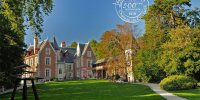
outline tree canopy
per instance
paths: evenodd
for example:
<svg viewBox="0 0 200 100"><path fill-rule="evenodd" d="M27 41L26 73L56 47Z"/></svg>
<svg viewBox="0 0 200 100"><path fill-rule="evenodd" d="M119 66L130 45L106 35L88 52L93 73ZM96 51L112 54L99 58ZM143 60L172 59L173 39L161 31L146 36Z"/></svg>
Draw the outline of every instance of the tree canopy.
<svg viewBox="0 0 200 100"><path fill-rule="evenodd" d="M195 75L200 75L199 70L200 59L199 58L199 43L196 42L199 41L199 29L200 11L198 8L194 9L190 9L191 3L190 5L190 0L154 0L154 4L150 5L147 12L143 18L145 21L146 30L144 35L140 39L140 48L139 52L137 56L137 68L136 72L139 79L146 81L158 82L165 77L169 75L180 74L191 76L199 80L199 78Z"/></svg>
<svg viewBox="0 0 200 100"><path fill-rule="evenodd" d="M72 48L76 48L77 46L77 41L76 43L75 41L71 43L70 47Z"/></svg>
<svg viewBox="0 0 200 100"><path fill-rule="evenodd" d="M26 46L24 42L25 31L30 28L31 29L33 34L39 35L42 31L42 27L43 19L44 15L47 15L52 11L53 7L53 1L51 0L1 0L0 3L0 53L0 73L2 73L3 77L1 81L0 79L0 85L4 85L8 87L12 86L13 81L12 83L13 78L9 75L14 71L12 67L17 66L23 63L23 55L25 46Z"/></svg>

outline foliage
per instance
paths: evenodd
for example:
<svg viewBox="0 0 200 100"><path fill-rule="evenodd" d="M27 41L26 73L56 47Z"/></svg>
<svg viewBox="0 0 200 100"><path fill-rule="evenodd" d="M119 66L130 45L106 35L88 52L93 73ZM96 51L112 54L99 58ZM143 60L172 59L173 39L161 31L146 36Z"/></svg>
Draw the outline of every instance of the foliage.
<svg viewBox="0 0 200 100"><path fill-rule="evenodd" d="M197 86L200 87L200 82L199 83L198 81Z"/></svg>
<svg viewBox="0 0 200 100"><path fill-rule="evenodd" d="M199 28L191 28L187 26L180 26L175 29L172 30L170 34L170 41L167 42L162 45L163 50L163 54L161 56L160 66L163 66L164 71L169 75L178 74L185 74L185 75L193 77L199 81L200 81L200 41L200 33Z"/></svg>
<svg viewBox="0 0 200 100"><path fill-rule="evenodd" d="M127 80L127 76L128 72L127 71L127 67L130 65L127 65L127 57L125 53L125 51L131 49L132 54L132 57L136 55L138 48L138 46L136 38L135 39L133 31L133 27L131 24L125 23L126 24L117 25L117 28L113 30L109 31L107 31L102 35L101 40L99 44L99 52L101 52L101 55L99 56L106 58L110 57L107 62L106 66L108 67L107 70L110 74L112 74L111 76L118 74L121 76L125 77L125 80ZM132 60L134 59L130 59L128 60Z"/></svg>
<svg viewBox="0 0 200 100"><path fill-rule="evenodd" d="M39 98L42 100L58 100L56 99L62 100L66 100L64 99L71 100L133 100L165 100L165 99L151 90L148 86L137 84L121 84L113 83L107 80L78 80L74 81L54 82L40 84L36 86L37 89L39 94ZM30 100L34 100L34 96L31 88L32 87L28 88L28 99ZM15 100L22 100L21 96L22 92L21 90L17 90L16 96ZM10 94L0 95L1 100L8 100L11 94L9 93Z"/></svg>
<svg viewBox="0 0 200 100"><path fill-rule="evenodd" d="M159 83L165 76L165 72L158 66L157 58L158 54L156 54L160 51L146 50L140 50L137 55L136 60L138 61L136 66L135 69L136 77L137 79L142 81L145 82L155 82Z"/></svg>
<svg viewBox="0 0 200 100"><path fill-rule="evenodd" d="M154 0L154 4L150 5L147 12L143 18L145 21L146 30L144 35L138 40L140 40L139 44L140 48L139 52L136 58L136 68L135 72L138 79L142 79L144 81L159 82L159 80L169 75L179 74L183 74L194 77L194 78L199 80L199 50L199 29L200 21L199 23L200 17L200 11L198 8L193 10L187 8L191 6L190 0Z"/></svg>
<svg viewBox="0 0 200 100"><path fill-rule="evenodd" d="M0 80L1 85L2 84L6 86L4 87L11 87L13 83L14 78L12 78L10 74L14 73L13 67L16 66L21 65L23 62L23 56L25 45L24 40L25 30L29 28L31 28L32 32L37 35L42 32L43 14L44 14L48 15L52 10L53 5L52 4L52 0L1 0L0 7L0 58L0 73L4 73L6 78L4 80ZM15 72L19 73L22 71L17 71Z"/></svg>
<svg viewBox="0 0 200 100"><path fill-rule="evenodd" d="M177 90L192 89L196 88L197 86L197 81L194 79L190 77L179 75L172 75L174 76L170 76L164 79L160 82L160 87L165 90L170 91Z"/></svg>
<svg viewBox="0 0 200 100"><path fill-rule="evenodd" d="M76 48L77 46L77 42L72 42L70 46L72 48Z"/></svg>
<svg viewBox="0 0 200 100"><path fill-rule="evenodd" d="M0 72L0 77L1 75L0 80L1 83L3 80L5 80L5 76L4 72ZM0 85L1 87L1 84Z"/></svg>
<svg viewBox="0 0 200 100"><path fill-rule="evenodd" d="M102 57L100 56L104 55L100 52L101 48L99 48L99 43L95 40L90 40L89 42L92 48L92 49L94 52L97 59L101 59Z"/></svg>

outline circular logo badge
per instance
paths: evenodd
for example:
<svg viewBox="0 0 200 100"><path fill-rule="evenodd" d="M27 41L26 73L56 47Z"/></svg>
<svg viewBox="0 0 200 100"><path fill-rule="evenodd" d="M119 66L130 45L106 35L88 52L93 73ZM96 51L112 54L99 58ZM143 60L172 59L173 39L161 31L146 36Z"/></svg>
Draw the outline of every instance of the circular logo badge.
<svg viewBox="0 0 200 100"><path fill-rule="evenodd" d="M113 4L115 4L115 8L118 15L123 21L130 23L135 23L140 21L139 18L142 15L146 13L146 10L149 4L149 1L147 0L115 0L117 1Z"/></svg>

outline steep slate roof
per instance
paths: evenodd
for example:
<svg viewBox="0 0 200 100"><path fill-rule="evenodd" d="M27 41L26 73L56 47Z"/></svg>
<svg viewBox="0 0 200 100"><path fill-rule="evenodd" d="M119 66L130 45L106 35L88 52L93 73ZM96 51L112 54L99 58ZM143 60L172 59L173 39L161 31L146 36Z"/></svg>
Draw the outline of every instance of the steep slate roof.
<svg viewBox="0 0 200 100"><path fill-rule="evenodd" d="M67 48L60 48L60 50L62 50L63 52L67 52L66 51L71 54L75 56L76 50L76 48L71 48L65 47Z"/></svg>
<svg viewBox="0 0 200 100"><path fill-rule="evenodd" d="M61 50L64 55L65 53L65 56L62 56L60 61L62 62L69 63L73 63L73 60L77 57L75 56L76 52L76 48L60 48L60 50Z"/></svg>
<svg viewBox="0 0 200 100"><path fill-rule="evenodd" d="M86 44L79 44L80 48L80 54L82 55L83 52Z"/></svg>
<svg viewBox="0 0 200 100"><path fill-rule="evenodd" d="M59 47L56 40L55 35L52 39L51 43L52 47L56 50L59 50Z"/></svg>

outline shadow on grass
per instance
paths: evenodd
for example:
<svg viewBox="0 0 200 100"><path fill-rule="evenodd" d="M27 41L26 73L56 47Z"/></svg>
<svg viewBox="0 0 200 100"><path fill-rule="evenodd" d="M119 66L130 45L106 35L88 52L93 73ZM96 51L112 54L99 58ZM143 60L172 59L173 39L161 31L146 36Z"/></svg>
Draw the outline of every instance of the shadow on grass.
<svg viewBox="0 0 200 100"><path fill-rule="evenodd" d="M118 84L110 82L107 80L81 80L77 81L73 81L55 82L41 84L36 86L40 99L41 100L95 100L133 100L131 99L140 100L164 100L164 98L155 93L148 87L143 85L137 84ZM28 91L28 100L34 100L34 97L31 88L29 88ZM7 94L0 96L0 100L8 100L10 96L10 94ZM16 100L21 100L22 91L20 90L18 90L16 96Z"/></svg>
<svg viewBox="0 0 200 100"><path fill-rule="evenodd" d="M200 87L196 88L198 89L183 90L173 91L169 91L178 96L180 96L186 98L190 100L199 100L200 98Z"/></svg>

